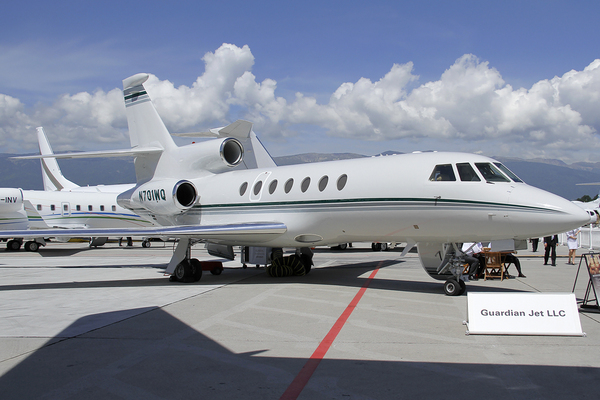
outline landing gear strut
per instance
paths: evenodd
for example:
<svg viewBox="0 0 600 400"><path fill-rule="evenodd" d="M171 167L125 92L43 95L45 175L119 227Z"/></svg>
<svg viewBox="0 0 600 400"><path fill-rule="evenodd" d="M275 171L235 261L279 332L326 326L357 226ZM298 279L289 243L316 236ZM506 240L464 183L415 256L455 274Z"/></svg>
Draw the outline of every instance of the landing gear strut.
<svg viewBox="0 0 600 400"><path fill-rule="evenodd" d="M209 271L214 275L220 275L223 271L223 266L221 262L217 261L200 261L195 258L191 258L191 249L192 245L198 242L183 238L179 242L165 272L170 275L169 280L172 282L182 282L186 283L199 281L201 279L203 270Z"/></svg>

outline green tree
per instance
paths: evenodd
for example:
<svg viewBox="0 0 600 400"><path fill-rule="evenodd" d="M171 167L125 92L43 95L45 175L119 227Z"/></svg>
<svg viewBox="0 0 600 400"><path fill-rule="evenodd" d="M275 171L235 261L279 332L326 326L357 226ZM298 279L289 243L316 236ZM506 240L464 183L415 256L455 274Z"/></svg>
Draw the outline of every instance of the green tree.
<svg viewBox="0 0 600 400"><path fill-rule="evenodd" d="M586 194L581 197L577 199L577 201L586 202L590 202L598 199L598 194L593 197L595 198L593 198Z"/></svg>

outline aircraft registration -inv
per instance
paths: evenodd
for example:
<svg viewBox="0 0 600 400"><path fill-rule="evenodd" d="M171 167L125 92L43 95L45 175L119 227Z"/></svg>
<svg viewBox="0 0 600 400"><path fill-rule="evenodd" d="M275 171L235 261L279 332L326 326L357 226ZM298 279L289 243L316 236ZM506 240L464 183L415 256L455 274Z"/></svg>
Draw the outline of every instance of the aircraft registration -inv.
<svg viewBox="0 0 600 400"><path fill-rule="evenodd" d="M544 335L567 336L586 336L582 331L575 294L571 293L467 293L467 334L498 335Z"/></svg>

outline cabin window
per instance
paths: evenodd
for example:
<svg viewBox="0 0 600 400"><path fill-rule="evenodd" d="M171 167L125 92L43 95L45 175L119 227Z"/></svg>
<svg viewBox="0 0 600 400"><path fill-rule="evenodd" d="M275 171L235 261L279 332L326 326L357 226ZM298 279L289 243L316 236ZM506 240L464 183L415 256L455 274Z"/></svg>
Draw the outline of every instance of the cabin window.
<svg viewBox="0 0 600 400"><path fill-rule="evenodd" d="M55 205L50 205L50 209L51 211L55 211Z"/></svg>
<svg viewBox="0 0 600 400"><path fill-rule="evenodd" d="M511 171L505 166L501 163L497 162L498 163L494 163L501 171L507 175L515 182L519 183L523 183L523 181L515 174Z"/></svg>
<svg viewBox="0 0 600 400"><path fill-rule="evenodd" d="M508 178L501 173L500 170L490 163L474 163L479 170L487 182L510 182Z"/></svg>
<svg viewBox="0 0 600 400"><path fill-rule="evenodd" d="M247 190L248 184L247 182L244 182L240 187L239 192L241 197L242 196L243 196Z"/></svg>
<svg viewBox="0 0 600 400"><path fill-rule="evenodd" d="M444 164L442 165L436 165L434 169L429 178L430 181L457 181L451 164Z"/></svg>
<svg viewBox="0 0 600 400"><path fill-rule="evenodd" d="M111 207L113 212L117 211L116 210L116 205L112 205L112 207Z"/></svg>
<svg viewBox="0 0 600 400"><path fill-rule="evenodd" d="M104 205L100 205L100 211L104 211L105 209Z"/></svg>
<svg viewBox="0 0 600 400"><path fill-rule="evenodd" d="M278 181L276 180L274 180L270 183L269 188L269 193L272 194L274 193L277 187Z"/></svg>
<svg viewBox="0 0 600 400"><path fill-rule="evenodd" d="M323 176L319 181L318 187L320 192L324 191L327 186L328 182L328 176Z"/></svg>
<svg viewBox="0 0 600 400"><path fill-rule="evenodd" d="M81 211L81 206L80 205L76 205L76 211Z"/></svg>
<svg viewBox="0 0 600 400"><path fill-rule="evenodd" d="M290 192L292 188L294 183L294 179L292 178L291 178L287 180L284 186L284 190L286 194Z"/></svg>
<svg viewBox="0 0 600 400"><path fill-rule="evenodd" d="M481 180L472 167L469 163L459 163L455 166L457 166L458 173L460 177L461 181L481 181Z"/></svg>
<svg viewBox="0 0 600 400"><path fill-rule="evenodd" d="M88 205L88 211L93 211L93 206L92 205Z"/></svg>
<svg viewBox="0 0 600 400"><path fill-rule="evenodd" d="M42 211L42 205L40 204L37 205L37 210L40 211Z"/></svg>
<svg viewBox="0 0 600 400"><path fill-rule="evenodd" d="M66 211L68 211L68 205L66 204L63 205L63 210Z"/></svg>
<svg viewBox="0 0 600 400"><path fill-rule="evenodd" d="M347 178L348 178L346 174L344 174L340 176L337 181L337 189L340 191L344 188L347 182Z"/></svg>
<svg viewBox="0 0 600 400"><path fill-rule="evenodd" d="M311 180L310 177L307 177L302 181L301 186L301 190L303 193L307 191L310 185Z"/></svg>
<svg viewBox="0 0 600 400"><path fill-rule="evenodd" d="M258 181L254 186L253 192L255 196L259 194L262 187L263 182L262 181Z"/></svg>

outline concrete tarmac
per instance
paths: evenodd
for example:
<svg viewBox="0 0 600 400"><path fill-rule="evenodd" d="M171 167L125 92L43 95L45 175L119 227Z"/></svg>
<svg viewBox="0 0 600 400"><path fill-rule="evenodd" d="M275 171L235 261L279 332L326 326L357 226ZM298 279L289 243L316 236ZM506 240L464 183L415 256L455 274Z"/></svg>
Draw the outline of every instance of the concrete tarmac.
<svg viewBox="0 0 600 400"><path fill-rule="evenodd" d="M312 273L303 277L270 278L263 268L242 268L239 261L226 262L221 276L205 272L200 283L171 283L162 273L174 249L171 244L143 249L137 241L134 248L119 247L115 242L93 250L80 243L52 243L38 253L0 252L0 399L234 399L392 399L433 398L456 399L597 399L600 388L600 312L579 312L584 337L466 335L467 296L449 297L443 294L443 282L428 277L414 252L400 259L400 250L373 253L368 245L358 245L345 251L317 248ZM544 266L540 252L522 251L518 254L526 278L469 282L467 292L572 292L578 266L566 265L567 248L559 245L557 267ZM584 297L588 276L583 268L574 291L579 299ZM214 260L199 244L193 248L193 256L203 260ZM513 265L508 272L517 275Z"/></svg>

